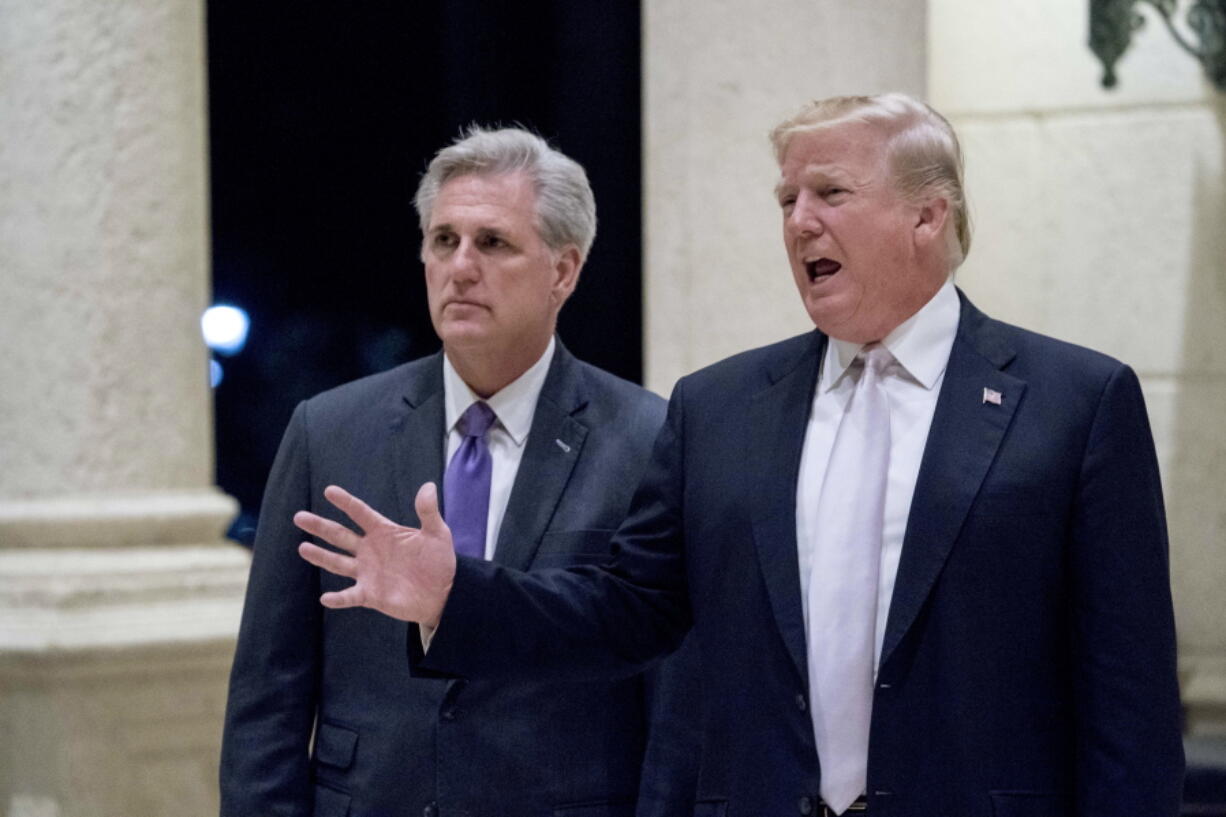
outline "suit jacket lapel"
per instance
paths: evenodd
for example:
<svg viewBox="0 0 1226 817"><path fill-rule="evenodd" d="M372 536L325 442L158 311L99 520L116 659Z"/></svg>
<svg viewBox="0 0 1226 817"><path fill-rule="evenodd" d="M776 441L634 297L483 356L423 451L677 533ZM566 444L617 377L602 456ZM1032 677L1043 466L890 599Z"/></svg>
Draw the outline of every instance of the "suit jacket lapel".
<svg viewBox="0 0 1226 817"><path fill-rule="evenodd" d="M441 481L443 473L445 416L442 371L442 352L421 361L412 368L403 396L404 410L396 415L391 423L395 486L400 516L396 521L407 526L417 526L419 522L414 506L414 499L418 490L424 482L433 481L438 487L441 502Z"/></svg>
<svg viewBox="0 0 1226 817"><path fill-rule="evenodd" d="M959 291L963 304L958 331L950 356L917 478L879 662L884 665L914 622L948 558L970 506L981 485L1025 391L1026 383L1001 370L1014 358L1014 351L1006 346L990 320L971 305ZM999 405L985 399L985 387L1003 396Z"/></svg>
<svg viewBox="0 0 1226 817"><path fill-rule="evenodd" d="M558 340L553 361L539 397L524 452L500 529L493 560L509 567L523 570L529 567L580 456L588 428L573 416L587 404L581 369L576 361Z"/></svg>
<svg viewBox="0 0 1226 817"><path fill-rule="evenodd" d="M827 339L817 332L808 335L800 355L789 357L767 375L773 383L754 397L751 402L748 457L750 485L756 486L753 504L753 529L755 545L777 626L802 679L807 679L806 642L800 593L796 530L796 492L799 464L821 356Z"/></svg>

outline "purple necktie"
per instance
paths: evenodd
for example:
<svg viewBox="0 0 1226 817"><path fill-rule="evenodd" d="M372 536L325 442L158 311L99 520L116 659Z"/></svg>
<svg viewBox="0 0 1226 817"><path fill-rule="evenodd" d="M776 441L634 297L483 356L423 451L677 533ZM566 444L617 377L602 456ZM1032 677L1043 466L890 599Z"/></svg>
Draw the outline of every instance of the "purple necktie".
<svg viewBox="0 0 1226 817"><path fill-rule="evenodd" d="M457 421L457 429L463 438L444 475L444 505L446 521L452 532L455 549L458 554L479 558L484 558L491 480L492 460L484 437L496 418L491 408L483 402L478 401L472 404Z"/></svg>

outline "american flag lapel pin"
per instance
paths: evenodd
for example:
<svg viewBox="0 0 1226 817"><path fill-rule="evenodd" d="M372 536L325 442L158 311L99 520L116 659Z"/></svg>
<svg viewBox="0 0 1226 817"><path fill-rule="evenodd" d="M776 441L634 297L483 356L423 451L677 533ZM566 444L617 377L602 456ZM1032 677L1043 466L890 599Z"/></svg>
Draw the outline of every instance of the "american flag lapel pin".
<svg viewBox="0 0 1226 817"><path fill-rule="evenodd" d="M1003 397L1002 393L993 389L986 387L983 388L982 404L990 404L998 406L1002 404Z"/></svg>

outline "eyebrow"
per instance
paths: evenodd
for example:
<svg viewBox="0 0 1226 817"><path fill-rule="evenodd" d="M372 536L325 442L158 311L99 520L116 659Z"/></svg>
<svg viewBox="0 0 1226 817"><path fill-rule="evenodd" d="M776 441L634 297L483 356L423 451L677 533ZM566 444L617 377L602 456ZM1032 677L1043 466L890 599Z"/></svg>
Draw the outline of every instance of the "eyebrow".
<svg viewBox="0 0 1226 817"><path fill-rule="evenodd" d="M836 165L808 165L799 173L801 181L797 184L781 179L776 184L774 190L776 198L786 191L816 180L824 182L831 182L854 187L864 187L867 183L855 177L850 171Z"/></svg>
<svg viewBox="0 0 1226 817"><path fill-rule="evenodd" d="M496 233L504 235L509 233L511 230L508 226L501 224L491 224L487 223L478 225L474 228L476 233ZM446 231L458 232L457 228L450 222L443 222L426 228L428 233L447 230Z"/></svg>

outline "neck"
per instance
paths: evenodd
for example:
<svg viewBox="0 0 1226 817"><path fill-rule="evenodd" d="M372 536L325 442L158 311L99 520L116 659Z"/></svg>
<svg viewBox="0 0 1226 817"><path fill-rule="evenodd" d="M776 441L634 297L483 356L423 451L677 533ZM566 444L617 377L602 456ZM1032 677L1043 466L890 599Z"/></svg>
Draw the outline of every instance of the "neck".
<svg viewBox="0 0 1226 817"><path fill-rule="evenodd" d="M911 318L930 302L948 278L948 272L941 277L930 276L916 288L906 292L896 301L882 305L878 318L874 323L846 321L845 325L829 326L818 325L818 329L833 338L850 343L862 345L882 341L901 325Z"/></svg>
<svg viewBox="0 0 1226 817"><path fill-rule="evenodd" d="M548 346L552 334L536 344L510 344L507 348L491 349L454 348L444 345L444 351L455 370L474 393L484 399L491 397L521 376L541 358Z"/></svg>

